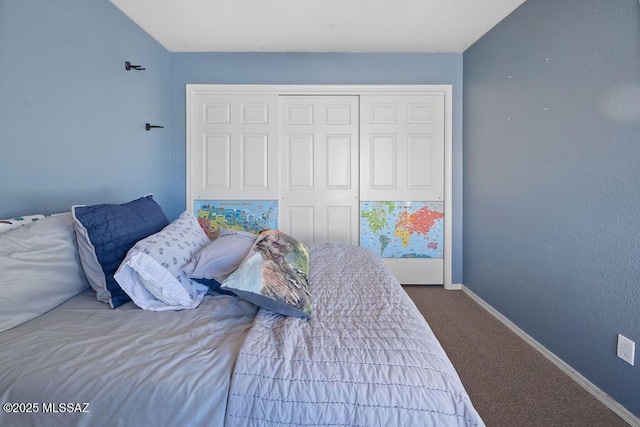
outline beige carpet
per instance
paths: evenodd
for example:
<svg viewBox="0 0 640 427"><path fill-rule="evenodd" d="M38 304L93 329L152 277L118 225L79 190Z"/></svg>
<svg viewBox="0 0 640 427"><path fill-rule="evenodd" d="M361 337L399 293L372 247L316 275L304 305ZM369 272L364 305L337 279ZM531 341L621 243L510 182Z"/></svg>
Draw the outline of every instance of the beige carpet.
<svg viewBox="0 0 640 427"><path fill-rule="evenodd" d="M626 422L577 384L548 360L485 310L462 291L448 291L436 286L403 286L430 325L455 367L474 405L488 427L540 427L563 426L598 427L629 426Z"/></svg>

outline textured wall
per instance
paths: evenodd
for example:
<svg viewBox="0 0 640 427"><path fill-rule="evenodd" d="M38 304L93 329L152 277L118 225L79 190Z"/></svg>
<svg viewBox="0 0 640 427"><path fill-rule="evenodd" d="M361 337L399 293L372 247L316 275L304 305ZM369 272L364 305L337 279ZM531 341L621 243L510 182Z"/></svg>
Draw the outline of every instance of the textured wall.
<svg viewBox="0 0 640 427"><path fill-rule="evenodd" d="M185 209L185 190L186 186L185 169L185 85L190 83L227 84L448 84L453 84L453 217L453 283L461 283L462 279L462 54L430 54L302 53L263 54L255 53L173 53L172 58L172 81L173 159L172 216Z"/></svg>
<svg viewBox="0 0 640 427"><path fill-rule="evenodd" d="M640 157L640 3L636 0L529 0L464 53L464 281L467 286L553 352L635 414L640 416L640 358L637 354L634 368L615 356L616 334L621 333L640 344Z"/></svg>
<svg viewBox="0 0 640 427"><path fill-rule="evenodd" d="M166 210L169 204L170 154L170 54L107 0L0 0L0 183L0 218L31 213L68 211L72 204L111 202L122 202L152 192ZM123 69L126 59L143 64L148 70L137 73ZM144 125L148 121L168 126L164 131L145 132Z"/></svg>

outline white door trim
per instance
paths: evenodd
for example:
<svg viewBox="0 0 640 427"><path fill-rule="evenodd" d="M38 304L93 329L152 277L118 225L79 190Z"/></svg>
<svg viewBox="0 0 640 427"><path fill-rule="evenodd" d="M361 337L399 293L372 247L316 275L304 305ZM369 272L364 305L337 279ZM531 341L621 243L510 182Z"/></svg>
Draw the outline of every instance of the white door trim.
<svg viewBox="0 0 640 427"><path fill-rule="evenodd" d="M186 84L186 109L187 113L186 130L187 146L189 148L191 107L194 95L208 93L257 93L285 95L352 95L375 94L416 94L420 93L441 94L444 98L444 105L445 121L444 127L445 159L445 175L444 179L445 193L444 256L444 289L459 289L458 285L452 284L452 221L453 217L452 204L452 136L453 128L452 85L227 85L205 84ZM189 179L187 175L187 195L189 195Z"/></svg>

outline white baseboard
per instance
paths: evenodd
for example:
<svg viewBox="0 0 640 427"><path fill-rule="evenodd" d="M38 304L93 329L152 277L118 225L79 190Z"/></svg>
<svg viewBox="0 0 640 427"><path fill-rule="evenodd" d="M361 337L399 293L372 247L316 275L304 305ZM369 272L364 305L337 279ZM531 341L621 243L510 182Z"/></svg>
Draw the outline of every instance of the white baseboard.
<svg viewBox="0 0 640 427"><path fill-rule="evenodd" d="M461 290L463 289L463 285L461 284L445 284L444 287L447 290Z"/></svg>
<svg viewBox="0 0 640 427"><path fill-rule="evenodd" d="M595 397L633 427L640 427L640 419L591 382L565 362L542 345L512 322L464 285L459 285L462 290L481 306L545 357L565 373L579 385Z"/></svg>

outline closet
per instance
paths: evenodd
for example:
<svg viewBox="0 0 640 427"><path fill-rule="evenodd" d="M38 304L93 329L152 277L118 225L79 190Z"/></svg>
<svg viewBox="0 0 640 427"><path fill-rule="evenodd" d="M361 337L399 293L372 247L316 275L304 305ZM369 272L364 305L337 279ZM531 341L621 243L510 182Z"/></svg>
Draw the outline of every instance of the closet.
<svg viewBox="0 0 640 427"><path fill-rule="evenodd" d="M354 86L187 85L187 193L186 208L200 216L229 215L241 216L247 222L256 217L264 218L271 214L276 226L306 244L321 243L345 243L369 247L383 257L400 282L404 284L451 284L450 164L451 160L451 85ZM225 202L248 206L259 211L222 213ZM259 213L260 206L269 206L270 213ZM210 211L198 210L203 206L211 206Z"/></svg>

